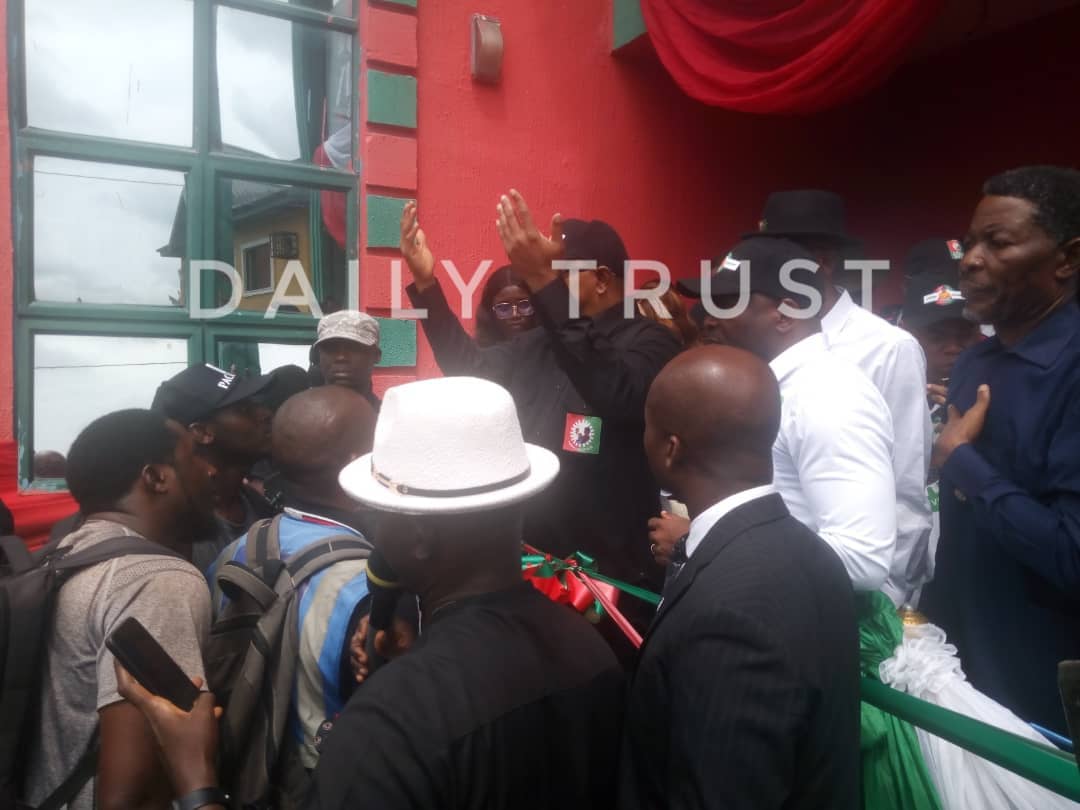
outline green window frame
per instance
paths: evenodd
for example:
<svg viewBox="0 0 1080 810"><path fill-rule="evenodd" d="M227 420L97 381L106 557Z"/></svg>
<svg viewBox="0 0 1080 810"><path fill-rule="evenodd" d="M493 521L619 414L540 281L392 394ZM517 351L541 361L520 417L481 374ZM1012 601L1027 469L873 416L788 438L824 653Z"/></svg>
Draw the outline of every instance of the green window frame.
<svg viewBox="0 0 1080 810"><path fill-rule="evenodd" d="M191 319L188 308L143 305L67 303L34 300L33 254L33 160L44 156L185 172L186 248L188 257L231 262L232 257L219 257L215 229L221 220L220 181L241 180L294 186L314 191L334 191L346 193L346 262L359 261L359 241L360 45L356 18L361 0L353 0L353 17L335 16L283 0L192 0L194 16L192 146L182 147L53 131L28 126L24 16L26 0L13 0L8 5L9 83L14 239L15 436L19 444L19 477L22 488L57 489L58 481L32 478L34 429L34 335L51 334L126 337L171 337L187 340L188 363L220 363L221 345L226 342L264 341L300 345L313 342L315 322L310 314L279 312L273 320L265 320L263 312L239 310L216 321ZM352 171L264 157L226 153L213 142L216 130L215 8L229 8L304 24L308 29L346 33L351 39ZM206 270L201 280L202 307L214 307L216 274ZM317 297L322 297L323 268L313 245L311 279Z"/></svg>

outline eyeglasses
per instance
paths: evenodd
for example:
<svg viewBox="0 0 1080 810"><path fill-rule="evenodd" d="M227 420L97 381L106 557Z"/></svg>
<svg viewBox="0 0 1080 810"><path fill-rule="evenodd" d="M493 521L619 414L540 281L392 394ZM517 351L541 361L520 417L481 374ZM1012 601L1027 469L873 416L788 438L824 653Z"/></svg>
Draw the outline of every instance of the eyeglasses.
<svg viewBox="0 0 1080 810"><path fill-rule="evenodd" d="M495 315L499 319L508 319L514 317L515 313L521 316L526 317L533 315L535 310L532 302L528 299L522 299L516 302L503 302L493 305L491 308Z"/></svg>

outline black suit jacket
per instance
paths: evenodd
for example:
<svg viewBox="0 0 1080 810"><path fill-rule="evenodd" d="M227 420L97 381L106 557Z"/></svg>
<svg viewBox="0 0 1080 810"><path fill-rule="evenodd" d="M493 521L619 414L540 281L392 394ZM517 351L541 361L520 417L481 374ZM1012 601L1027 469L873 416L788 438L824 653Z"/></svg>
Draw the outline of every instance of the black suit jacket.
<svg viewBox="0 0 1080 810"><path fill-rule="evenodd" d="M619 808L635 808L828 808L834 810L859 807L859 680L858 635L852 586L840 560L820 538L792 517L778 494L748 502L722 517L696 549L677 578L670 582L644 643L631 690L622 750Z"/></svg>

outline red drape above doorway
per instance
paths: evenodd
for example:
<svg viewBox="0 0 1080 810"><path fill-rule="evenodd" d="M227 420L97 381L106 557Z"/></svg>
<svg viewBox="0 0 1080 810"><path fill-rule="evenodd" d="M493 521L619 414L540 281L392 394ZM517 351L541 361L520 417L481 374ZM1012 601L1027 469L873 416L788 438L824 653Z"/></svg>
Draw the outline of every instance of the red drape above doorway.
<svg viewBox="0 0 1080 810"><path fill-rule="evenodd" d="M745 112L775 114L807 114L846 102L873 88L902 62L907 51L944 4L942 0L692 0L640 0L648 33L664 66L687 94L707 104Z"/></svg>

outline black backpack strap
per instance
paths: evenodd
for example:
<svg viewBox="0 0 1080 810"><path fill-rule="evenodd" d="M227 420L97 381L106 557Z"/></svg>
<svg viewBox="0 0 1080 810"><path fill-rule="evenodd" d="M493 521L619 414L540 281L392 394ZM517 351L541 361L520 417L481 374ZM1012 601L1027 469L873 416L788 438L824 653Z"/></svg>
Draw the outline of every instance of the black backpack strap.
<svg viewBox="0 0 1080 810"><path fill-rule="evenodd" d="M264 567L267 560L280 560L280 532L279 528L281 515L259 520L252 524L248 532L247 546L248 550L247 563L251 568L258 569Z"/></svg>
<svg viewBox="0 0 1080 810"><path fill-rule="evenodd" d="M234 561L228 561L219 568L215 578L217 587L230 599L235 600L242 593L249 595L259 606L264 613L276 599L278 594L258 575L244 564Z"/></svg>
<svg viewBox="0 0 1080 810"><path fill-rule="evenodd" d="M369 541L360 536L340 534L324 538L288 558L285 563L294 588L329 566L341 561L366 559L370 557L373 548Z"/></svg>
<svg viewBox="0 0 1080 810"><path fill-rule="evenodd" d="M269 519L269 525L266 537L265 560L281 560L280 537L280 525L284 514L279 514Z"/></svg>
<svg viewBox="0 0 1080 810"><path fill-rule="evenodd" d="M93 777L96 773L100 748L99 741L99 725L95 726L87 746L73 770L65 780L38 806L36 810L59 810L69 804Z"/></svg>
<svg viewBox="0 0 1080 810"><path fill-rule="evenodd" d="M67 553L55 559L52 563L54 570L64 571L87 567L119 557L129 555L144 555L165 556L183 560L183 555L171 549L138 536L119 536L102 541L85 550Z"/></svg>

